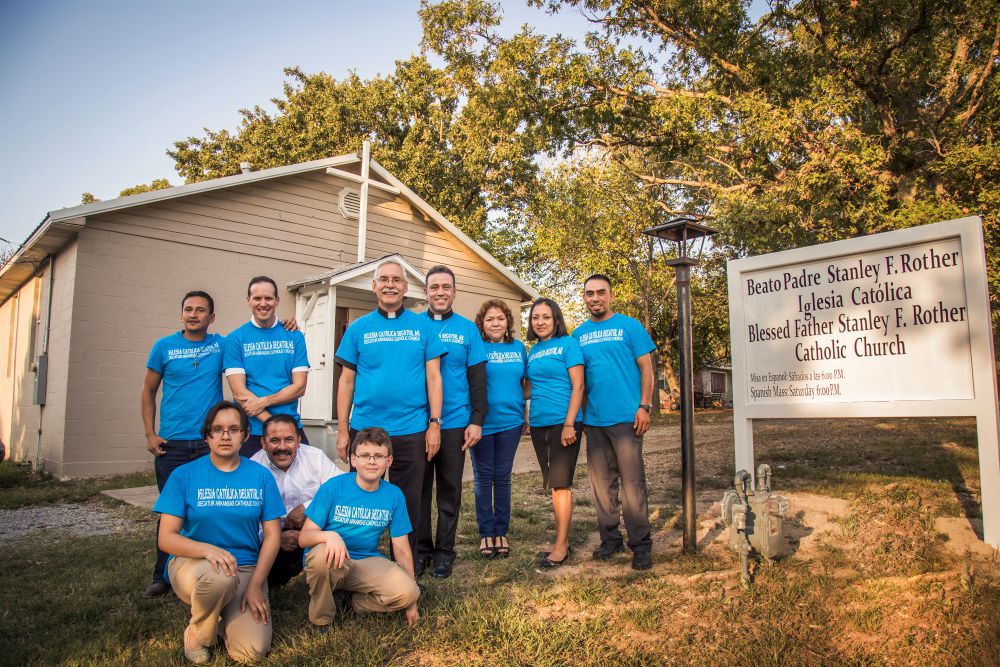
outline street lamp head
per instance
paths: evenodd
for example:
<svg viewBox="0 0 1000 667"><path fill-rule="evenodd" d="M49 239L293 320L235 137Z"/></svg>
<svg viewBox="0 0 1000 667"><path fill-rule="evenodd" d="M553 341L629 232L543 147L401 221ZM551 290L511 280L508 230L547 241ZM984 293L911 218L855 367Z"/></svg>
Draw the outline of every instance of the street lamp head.
<svg viewBox="0 0 1000 667"><path fill-rule="evenodd" d="M704 248L704 239L717 232L699 223L694 217L679 217L662 224L643 230L643 234L659 239L661 250L665 252L663 241L670 241L677 244L677 259L667 261L667 265L685 264L692 265L697 265ZM702 239L695 254L694 250L694 242L698 239Z"/></svg>

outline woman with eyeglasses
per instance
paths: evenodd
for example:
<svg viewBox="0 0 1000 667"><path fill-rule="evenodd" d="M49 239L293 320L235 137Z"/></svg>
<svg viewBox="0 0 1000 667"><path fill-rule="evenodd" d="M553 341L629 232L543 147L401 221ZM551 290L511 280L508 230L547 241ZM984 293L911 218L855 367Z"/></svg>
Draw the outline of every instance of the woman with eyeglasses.
<svg viewBox="0 0 1000 667"><path fill-rule="evenodd" d="M262 466L240 456L240 447L249 435L247 414L236 403L221 401L210 409L201 430L211 453L176 469L167 481L153 509L160 514L159 547L170 556L167 566L168 579L178 598L191 606L191 618L183 636L185 658L197 665L210 661L209 649L220 635L232 660L249 663L269 653L272 635L266 578L280 545L280 520L285 508L272 474Z"/></svg>
<svg viewBox="0 0 1000 667"><path fill-rule="evenodd" d="M529 312L528 340L536 342L528 353L527 372L527 391L530 396L529 419L531 437L542 474L545 488L551 488L556 532L554 545L540 554L539 567L543 569L555 568L565 563L570 553L569 534L572 512L572 485L579 452L582 427L581 407L584 390L584 363L579 343L569 335L560 307L551 299L541 298L533 303Z"/></svg>
<svg viewBox="0 0 1000 667"><path fill-rule="evenodd" d="M485 558L510 556L510 545L507 537L510 521L512 463L526 424L524 386L527 354L523 343L513 337L514 320L510 309L503 300L491 299L482 304L474 321L486 345L487 362L486 366L488 409L482 428L482 438L470 451L473 467L477 522L481 537L480 554Z"/></svg>

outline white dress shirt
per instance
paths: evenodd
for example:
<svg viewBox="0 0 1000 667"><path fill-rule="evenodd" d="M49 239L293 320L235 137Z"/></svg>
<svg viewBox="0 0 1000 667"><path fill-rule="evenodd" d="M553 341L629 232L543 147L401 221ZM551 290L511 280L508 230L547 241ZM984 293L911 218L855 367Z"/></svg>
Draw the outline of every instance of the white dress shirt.
<svg viewBox="0 0 1000 667"><path fill-rule="evenodd" d="M320 486L329 479L343 473L321 449L305 444L301 444L293 461L286 472L273 464L263 449L252 456L251 460L262 465L271 472L276 482L287 513L300 505L308 507Z"/></svg>

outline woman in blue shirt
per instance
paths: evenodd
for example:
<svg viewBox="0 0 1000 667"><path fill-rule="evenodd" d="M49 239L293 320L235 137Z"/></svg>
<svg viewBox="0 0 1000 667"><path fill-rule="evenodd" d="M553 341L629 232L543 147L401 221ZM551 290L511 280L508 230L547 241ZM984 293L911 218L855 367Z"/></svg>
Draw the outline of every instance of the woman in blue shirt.
<svg viewBox="0 0 1000 667"><path fill-rule="evenodd" d="M161 550L171 555L166 568L170 583L178 597L191 606L191 619L184 633L184 654L189 661L200 664L210 660L208 648L215 644L217 635L223 637L229 656L238 662L251 662L269 653L272 635L266 578L280 545L280 519L285 510L274 478L265 467L240 456L240 447L249 434L247 414L235 403L222 400L210 409L201 431L210 449L209 455L177 468L168 479L153 509L161 515L158 539Z"/></svg>
<svg viewBox="0 0 1000 667"><path fill-rule="evenodd" d="M530 433L546 489L551 487L556 529L555 543L541 555L539 566L544 569L556 568L566 561L570 552L569 529L572 513L572 484L580 447L582 426L580 410L584 391L584 362L578 342L569 335L559 306L551 299L541 298L534 302L529 312L528 339L537 341L529 351L527 369L527 391L531 399L529 414Z"/></svg>
<svg viewBox="0 0 1000 667"><path fill-rule="evenodd" d="M524 344L513 337L514 319L508 305L500 299L491 299L483 303L474 320L486 345L487 362L486 366L488 410L482 429L482 439L470 450L473 466L477 521L481 538L480 552L486 559L494 556L507 557L511 553L507 535L510 521L511 479L514 457L526 423L524 385L527 357Z"/></svg>

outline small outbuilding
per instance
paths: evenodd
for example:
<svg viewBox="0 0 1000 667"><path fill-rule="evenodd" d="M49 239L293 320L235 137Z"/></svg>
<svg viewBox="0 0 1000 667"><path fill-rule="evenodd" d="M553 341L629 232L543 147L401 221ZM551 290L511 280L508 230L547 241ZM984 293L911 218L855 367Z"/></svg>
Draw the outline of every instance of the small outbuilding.
<svg viewBox="0 0 1000 667"><path fill-rule="evenodd" d="M217 319L211 330L226 334L247 320L246 286L252 275L271 275L283 290L278 316L296 317L305 334L311 367L309 385L299 407L311 440L321 445L335 432L336 368L332 357L348 323L375 307L370 278L376 262L393 255L404 264L410 283L406 307L422 307L424 273L436 263L453 268L460 291L454 309L471 319L486 298L502 298L515 313L538 293L370 157L367 147L358 153L211 180L50 212L0 271L0 339L7 342L0 358L0 436L9 458L39 462L44 469L61 478L123 473L150 468L138 400L148 351L156 339L179 329L180 299L188 290L203 289L215 298Z"/></svg>

